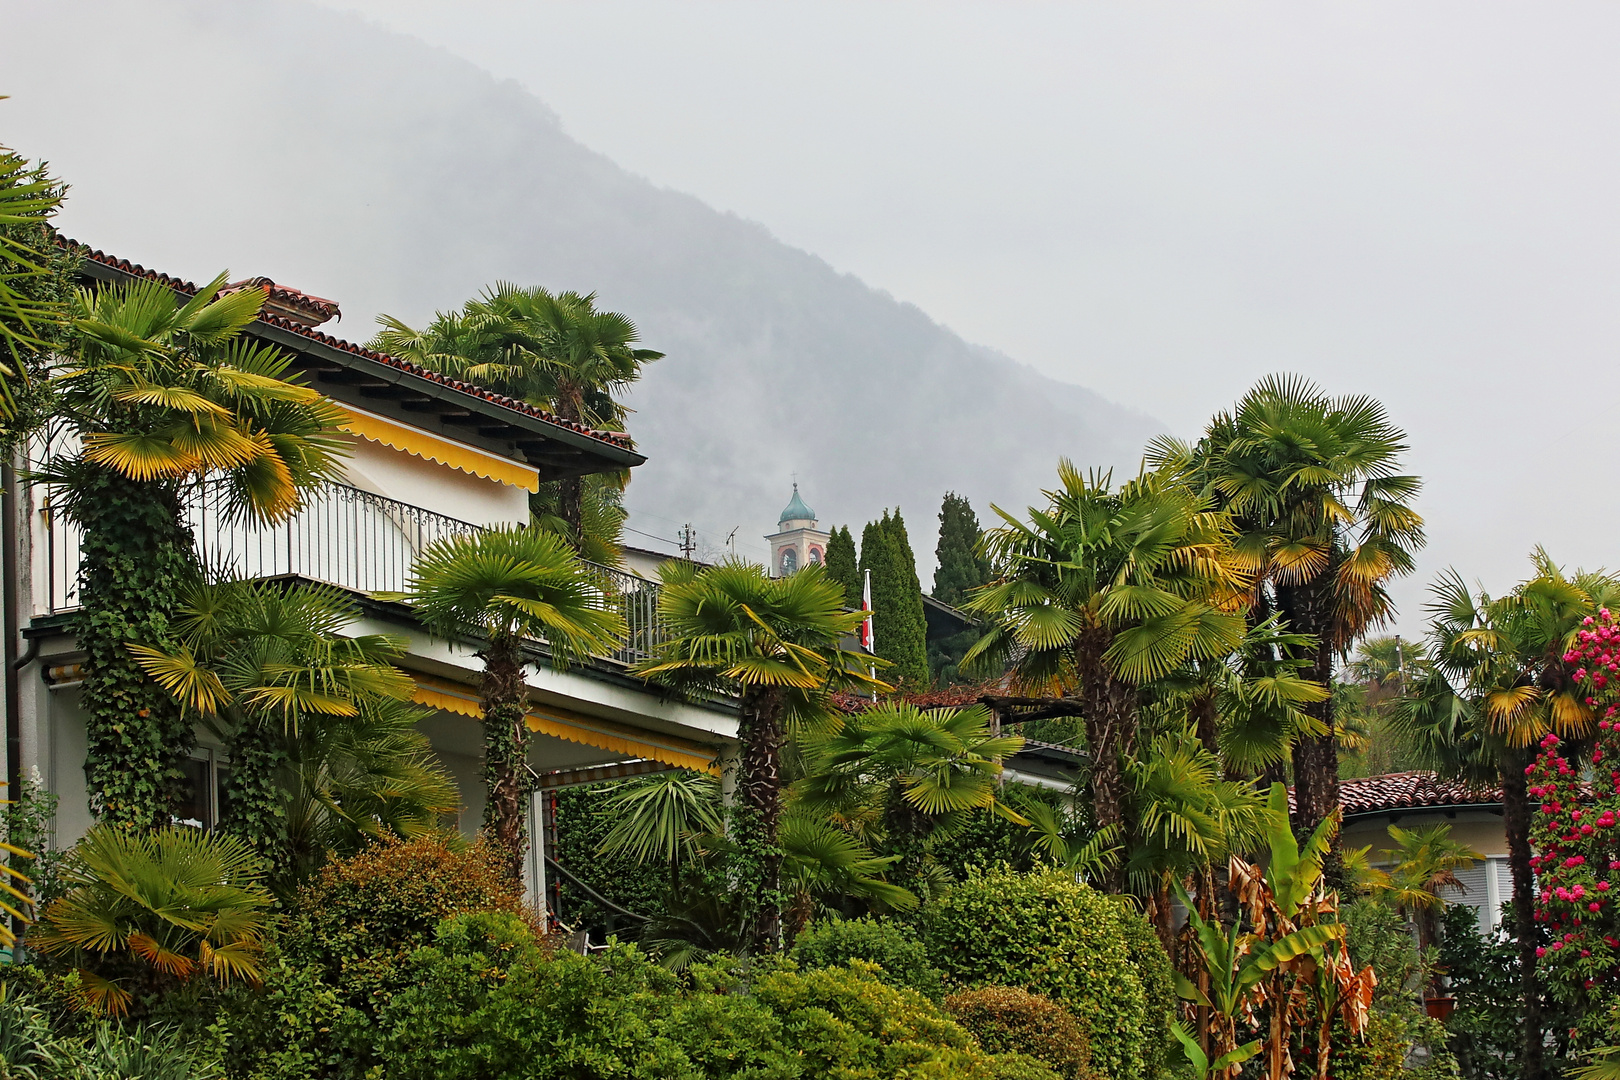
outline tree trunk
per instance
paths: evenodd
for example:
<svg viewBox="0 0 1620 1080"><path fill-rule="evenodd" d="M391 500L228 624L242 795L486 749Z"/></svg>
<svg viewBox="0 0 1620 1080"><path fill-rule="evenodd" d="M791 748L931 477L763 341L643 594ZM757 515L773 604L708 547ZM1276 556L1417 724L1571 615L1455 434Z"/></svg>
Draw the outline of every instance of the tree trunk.
<svg viewBox="0 0 1620 1080"><path fill-rule="evenodd" d="M514 881L522 878L524 859L528 851L527 800L530 790L526 767L526 751L529 735L525 720L527 695L519 644L516 639L491 640L482 653L485 664L481 687L485 741L484 779L486 796L483 819L484 832L500 847L507 861L507 872Z"/></svg>
<svg viewBox="0 0 1620 1080"><path fill-rule="evenodd" d="M1527 1080L1541 1080L1544 1075L1542 1059L1543 1034L1541 1012L1541 994L1537 969L1536 947L1534 878L1531 866L1530 823L1530 806L1524 756L1504 746L1501 753L1504 823L1508 843L1513 897L1514 931L1521 971L1521 991L1523 1002L1524 1039L1520 1075Z"/></svg>
<svg viewBox="0 0 1620 1080"><path fill-rule="evenodd" d="M1111 639L1107 630L1094 628L1083 632L1074 650L1088 745L1092 760L1090 775L1094 826L1099 830L1113 827L1118 833L1114 842L1123 844L1127 795L1123 761L1134 749L1136 730L1136 695L1134 687L1116 680L1101 659ZM1107 893L1124 894L1127 882L1122 862L1106 872L1100 884Z"/></svg>
<svg viewBox="0 0 1620 1080"><path fill-rule="evenodd" d="M582 550L584 542L583 530L583 477L573 476L558 480L558 496L559 516L565 521L570 532L568 539L577 550Z"/></svg>
<svg viewBox="0 0 1620 1080"><path fill-rule="evenodd" d="M1332 694L1326 699L1304 705L1304 711L1327 727L1327 734L1296 739L1293 751L1295 794L1294 831L1302 841L1339 805L1338 755ZM1300 671L1301 676L1331 689L1334 666L1332 640L1332 571L1327 571L1300 585L1277 588L1278 603L1291 631L1313 635L1318 643L1306 658L1308 662ZM1342 868L1335 844L1324 862L1324 875L1331 887L1342 887Z"/></svg>
<svg viewBox="0 0 1620 1080"><path fill-rule="evenodd" d="M754 946L762 952L777 952L781 945L781 871L782 855L778 842L782 803L781 753L785 737L782 723L783 699L780 689L751 687L745 690L740 705L739 737L741 748L737 793L739 806L752 818L753 837L740 832L737 838L753 848L758 864L754 885L756 898Z"/></svg>
<svg viewBox="0 0 1620 1080"><path fill-rule="evenodd" d="M171 484L131 480L108 469L94 469L83 489L67 494L72 514L82 526L80 607L71 628L86 656L81 701L85 715L87 746L84 767L91 811L103 822L141 831L169 825L185 791L185 762L194 742L192 724L173 697L145 675L127 646L133 642L171 652L177 647L169 624L186 583L198 574L191 531L181 524L179 496Z"/></svg>

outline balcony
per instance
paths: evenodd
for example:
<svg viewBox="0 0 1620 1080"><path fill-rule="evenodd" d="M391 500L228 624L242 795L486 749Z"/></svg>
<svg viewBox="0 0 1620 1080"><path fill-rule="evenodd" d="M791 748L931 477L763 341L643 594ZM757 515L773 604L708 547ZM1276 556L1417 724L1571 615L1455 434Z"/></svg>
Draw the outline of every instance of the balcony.
<svg viewBox="0 0 1620 1080"><path fill-rule="evenodd" d="M202 563L210 573L249 579L294 576L365 594L406 591L410 567L421 550L440 539L477 533L479 526L342 484L327 484L306 497L304 508L285 522L268 527L230 518L221 511L219 480L195 485L186 501L185 512ZM637 575L587 561L586 565L601 590L601 607L621 613L630 631L621 648L602 658L628 665L647 657L668 637L658 614L659 584ZM37 614L58 614L79 608L80 532L78 525L52 513L48 505L40 511L47 581L41 584Z"/></svg>

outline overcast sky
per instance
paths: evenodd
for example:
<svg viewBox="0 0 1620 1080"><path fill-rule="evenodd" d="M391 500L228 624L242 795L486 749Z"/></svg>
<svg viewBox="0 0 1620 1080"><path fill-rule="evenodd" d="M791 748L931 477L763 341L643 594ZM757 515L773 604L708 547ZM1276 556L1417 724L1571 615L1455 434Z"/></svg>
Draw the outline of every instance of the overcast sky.
<svg viewBox="0 0 1620 1080"><path fill-rule="evenodd" d="M1300 371L1332 391L1376 394L1410 433L1433 539L1417 579L1398 591L1412 633L1424 583L1448 563L1500 592L1521 574L1536 542L1570 565L1620 564L1611 542L1620 514L1601 465L1620 391L1615 362L1619 259L1620 7L1612 4L1390 3L864 3L538 2L534 0L327 0L509 77L550 105L568 133L636 173L739 215L920 308L966 337L1157 418L1187 437L1266 372ZM36 42L52 64L72 64L74 41ZM209 139L210 132L154 125L153 139ZM191 92L230 95L228 81Z"/></svg>
<svg viewBox="0 0 1620 1080"><path fill-rule="evenodd" d="M1299 370L1334 390L1377 394L1410 433L1435 539L1423 577L1447 562L1502 589L1538 541L1569 563L1617 563L1610 538L1620 521L1601 462L1620 392L1616 363L1620 136L1620 5L1584 3L979 3L539 3L496 0L340 0L342 6L441 45L531 89L558 111L565 129L626 167L751 219L920 307L966 336L1154 415L1185 435L1265 372Z"/></svg>

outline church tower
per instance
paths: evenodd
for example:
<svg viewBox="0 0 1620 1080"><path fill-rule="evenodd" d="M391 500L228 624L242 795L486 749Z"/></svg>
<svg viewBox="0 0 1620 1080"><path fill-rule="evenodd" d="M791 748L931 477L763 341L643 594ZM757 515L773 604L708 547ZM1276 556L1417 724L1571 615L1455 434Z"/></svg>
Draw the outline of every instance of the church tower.
<svg viewBox="0 0 1620 1080"><path fill-rule="evenodd" d="M806 565L823 563L830 534L817 529L816 514L802 500L795 481L791 500L780 516L777 533L765 537L772 551L772 562L770 573L772 577L787 577Z"/></svg>

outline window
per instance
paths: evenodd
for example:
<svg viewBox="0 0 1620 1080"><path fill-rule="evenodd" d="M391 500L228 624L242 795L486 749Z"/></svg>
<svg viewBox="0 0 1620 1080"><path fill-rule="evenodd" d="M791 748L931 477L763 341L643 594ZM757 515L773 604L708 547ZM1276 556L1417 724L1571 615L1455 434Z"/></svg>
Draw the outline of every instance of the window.
<svg viewBox="0 0 1620 1080"><path fill-rule="evenodd" d="M185 780L187 792L175 817L175 823L210 830L217 827L226 809L223 790L229 773L229 767L219 760L215 751L205 748L198 748L184 765Z"/></svg>
<svg viewBox="0 0 1620 1080"><path fill-rule="evenodd" d="M785 548L780 551L779 564L781 576L788 576L797 571L797 551L792 548Z"/></svg>
<svg viewBox="0 0 1620 1080"><path fill-rule="evenodd" d="M820 565L823 560L822 552L820 548L816 547L810 547L808 554L808 563L811 565Z"/></svg>

